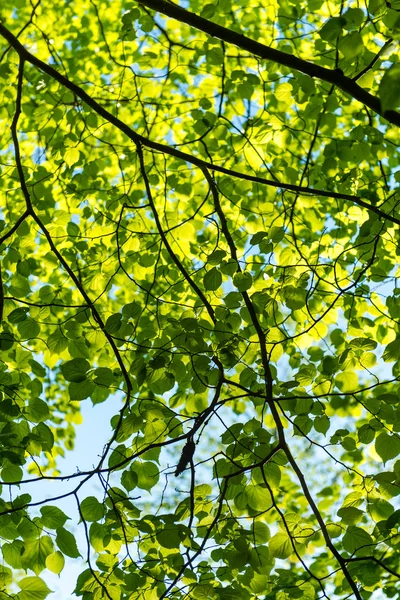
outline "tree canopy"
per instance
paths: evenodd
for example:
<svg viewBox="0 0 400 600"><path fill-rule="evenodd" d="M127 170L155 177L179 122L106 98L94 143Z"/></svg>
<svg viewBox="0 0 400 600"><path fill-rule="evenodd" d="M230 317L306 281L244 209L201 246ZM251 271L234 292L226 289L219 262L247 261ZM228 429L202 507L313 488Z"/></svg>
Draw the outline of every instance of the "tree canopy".
<svg viewBox="0 0 400 600"><path fill-rule="evenodd" d="M400 0L275 0L183 0L180 5L161 0L2 0L0 10L0 324L0 546L0 599L43 600L50 595L49 571L67 579L72 562L81 565L73 596L84 600L193 599L201 600L378 599L397 597L400 575L400 270L399 141L400 111ZM112 405L108 444L98 447L98 462L90 469L64 472L59 459L74 447L83 403ZM59 507L60 498L70 498L80 514L75 521ZM62 497L48 494L52 481L64 482ZM31 484L43 492L39 500L30 493Z"/></svg>

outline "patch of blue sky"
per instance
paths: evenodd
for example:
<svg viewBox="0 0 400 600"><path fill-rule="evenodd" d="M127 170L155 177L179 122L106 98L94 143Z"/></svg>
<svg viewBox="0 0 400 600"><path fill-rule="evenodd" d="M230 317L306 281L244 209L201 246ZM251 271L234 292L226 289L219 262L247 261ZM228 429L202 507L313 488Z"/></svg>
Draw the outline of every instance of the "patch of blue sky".
<svg viewBox="0 0 400 600"><path fill-rule="evenodd" d="M111 85L112 81L112 75L104 73L101 73L100 76L101 81L105 83L107 85Z"/></svg>
<svg viewBox="0 0 400 600"><path fill-rule="evenodd" d="M31 158L32 162L38 165L45 163L47 159L46 154L46 150L44 147L37 145L34 150L31 156Z"/></svg>
<svg viewBox="0 0 400 600"><path fill-rule="evenodd" d="M72 214L71 217L71 222L75 223L75 224L79 225L81 218L79 214Z"/></svg>
<svg viewBox="0 0 400 600"><path fill-rule="evenodd" d="M114 300L117 300L118 298L118 294L120 291L120 287L114 284L113 283L109 289L108 290L108 294L107 292L108 297Z"/></svg>
<svg viewBox="0 0 400 600"><path fill-rule="evenodd" d="M74 167L72 171L72 177L74 177L76 175L83 173L84 169L83 167Z"/></svg>

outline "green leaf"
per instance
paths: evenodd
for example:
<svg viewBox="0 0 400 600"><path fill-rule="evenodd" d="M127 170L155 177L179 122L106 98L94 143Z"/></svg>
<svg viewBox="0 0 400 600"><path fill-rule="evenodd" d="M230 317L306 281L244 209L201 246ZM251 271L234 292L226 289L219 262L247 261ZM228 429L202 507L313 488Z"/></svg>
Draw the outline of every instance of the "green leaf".
<svg viewBox="0 0 400 600"><path fill-rule="evenodd" d="M28 318L26 309L21 308L17 308L10 313L7 318L10 323L17 324L24 321Z"/></svg>
<svg viewBox="0 0 400 600"><path fill-rule="evenodd" d="M363 424L358 431L358 438L361 443L368 444L372 442L374 440L375 436L375 430L368 424Z"/></svg>
<svg viewBox="0 0 400 600"><path fill-rule="evenodd" d="M132 490L137 486L138 478L137 474L135 472L131 471L124 471L122 475L121 476L121 482L124 487L127 491L131 491Z"/></svg>
<svg viewBox="0 0 400 600"><path fill-rule="evenodd" d="M85 359L75 358L61 365L61 371L64 377L68 381L78 383L86 380L86 373L90 368L90 364Z"/></svg>
<svg viewBox="0 0 400 600"><path fill-rule="evenodd" d="M30 569L37 575L46 568L46 560L49 555L53 553L53 542L49 536L42 536L35 539L29 539L24 541L24 548L22 556L22 565L25 570Z"/></svg>
<svg viewBox="0 0 400 600"><path fill-rule="evenodd" d="M44 421L49 418L50 414L49 408L46 402L38 398L33 398L29 403L28 408L26 412L27 418L35 423Z"/></svg>
<svg viewBox="0 0 400 600"><path fill-rule="evenodd" d="M119 465L124 461L131 455L131 450L127 449L125 445L121 444L114 448L110 456L108 461L108 465L110 469L120 468Z"/></svg>
<svg viewBox="0 0 400 600"><path fill-rule="evenodd" d="M8 568L3 565L0 565L0 587L4 589L12 583L13 578L11 569Z"/></svg>
<svg viewBox="0 0 400 600"><path fill-rule="evenodd" d="M383 354L383 360L386 362L396 361L399 360L400 352L400 339L396 339L388 344Z"/></svg>
<svg viewBox="0 0 400 600"><path fill-rule="evenodd" d="M7 80L12 72L10 65L6 63L5 63L0 66L0 79L4 79Z"/></svg>
<svg viewBox="0 0 400 600"><path fill-rule="evenodd" d="M31 577L26 577L19 581L18 585L21 591L18 594L18 600L44 600L51 592L51 591L43 580L39 577L33 577L29 576Z"/></svg>
<svg viewBox="0 0 400 600"><path fill-rule="evenodd" d="M329 418L325 415L321 416L314 419L314 429L318 432L324 434L326 434L330 427L330 422Z"/></svg>
<svg viewBox="0 0 400 600"><path fill-rule="evenodd" d="M68 341L68 351L71 356L75 359L87 358L91 355L87 344L84 338L79 338Z"/></svg>
<svg viewBox="0 0 400 600"><path fill-rule="evenodd" d="M61 552L67 556L73 558L77 558L81 556L78 550L75 538L73 534L69 531L62 527L56 530L56 542Z"/></svg>
<svg viewBox="0 0 400 600"><path fill-rule="evenodd" d="M170 549L175 548L179 548L180 544L180 539L177 531L173 529L163 529L157 533L157 539L162 547Z"/></svg>
<svg viewBox="0 0 400 600"><path fill-rule="evenodd" d="M361 8L350 8L343 13L343 17L345 21L345 28L347 29L356 28L360 26L364 21L366 16Z"/></svg>
<svg viewBox="0 0 400 600"><path fill-rule="evenodd" d="M152 462L147 461L141 462L136 461L132 466L132 470L137 476L137 486L142 489L149 490L157 484L159 477L159 471L157 466Z"/></svg>
<svg viewBox="0 0 400 600"><path fill-rule="evenodd" d="M268 546L271 553L273 557L281 559L286 559L294 552L292 542L286 533L278 532L269 540Z"/></svg>
<svg viewBox="0 0 400 600"><path fill-rule="evenodd" d="M86 380L79 382L73 382L69 384L68 388L70 399L77 401L83 400L91 396L97 387L92 381Z"/></svg>
<svg viewBox="0 0 400 600"><path fill-rule="evenodd" d="M271 488L275 489L279 489L281 480L282 473L281 469L276 463L269 462L263 466L264 474Z"/></svg>
<svg viewBox="0 0 400 600"><path fill-rule="evenodd" d="M250 239L250 244L253 245L259 245L262 240L266 237L268 237L268 233L263 231L260 231L253 235Z"/></svg>
<svg viewBox="0 0 400 600"><path fill-rule="evenodd" d="M337 524L333 523L329 523L328 525L327 523L327 530L330 537L330 538L334 538L339 537L342 533L342 527Z"/></svg>
<svg viewBox="0 0 400 600"><path fill-rule="evenodd" d="M359 32L353 32L340 38L338 46L340 51L346 59L351 59L361 54L364 50L364 46L362 37Z"/></svg>
<svg viewBox="0 0 400 600"><path fill-rule="evenodd" d="M379 85L379 95L381 103L382 112L395 109L400 105L400 62L397 62L387 69L384 74ZM396 340L398 346L400 343ZM395 342L393 342L387 346L389 346Z"/></svg>
<svg viewBox="0 0 400 600"><path fill-rule="evenodd" d="M44 505L40 508L41 516L41 521L44 527L51 529L55 529L62 528L66 522L69 518L64 513L62 510L55 506Z"/></svg>
<svg viewBox="0 0 400 600"><path fill-rule="evenodd" d="M247 501L248 505L254 510L259 511L266 510L272 506L272 502L271 495L268 489L261 485L248 485L245 490L245 494Z"/></svg>
<svg viewBox="0 0 400 600"><path fill-rule="evenodd" d="M213 265L219 265L226 255L226 252L223 250L216 250L209 255L207 260L208 264Z"/></svg>
<svg viewBox="0 0 400 600"><path fill-rule="evenodd" d="M306 303L306 298L305 291L299 288L292 286L287 286L282 290L282 294L285 304L292 310L298 310L304 307Z"/></svg>
<svg viewBox="0 0 400 600"><path fill-rule="evenodd" d="M400 454L400 439L396 434L390 435L386 432L381 432L378 436L375 442L375 449L377 453L381 458L384 463L396 457Z"/></svg>
<svg viewBox="0 0 400 600"><path fill-rule="evenodd" d="M371 537L364 529L353 526L349 526L343 538L343 548L352 556L367 556L374 553L375 545Z"/></svg>
<svg viewBox="0 0 400 600"><path fill-rule="evenodd" d="M70 167L72 166L79 161L80 157L79 149L75 148L68 148L64 154L64 159L67 165Z"/></svg>
<svg viewBox="0 0 400 600"><path fill-rule="evenodd" d="M1 473L1 479L6 483L13 483L20 482L23 478L23 470L19 466L10 464L2 468Z"/></svg>
<svg viewBox="0 0 400 600"><path fill-rule="evenodd" d="M41 329L39 324L34 320L30 318L26 318L25 320L19 322L17 326L22 339L30 339L38 337Z"/></svg>
<svg viewBox="0 0 400 600"><path fill-rule="evenodd" d="M134 319L140 315L143 309L140 303L136 301L127 304L122 308L122 312L125 317Z"/></svg>
<svg viewBox="0 0 400 600"><path fill-rule="evenodd" d="M61 333L57 332L49 336L47 340L47 344L51 352L55 354L60 354L67 348L68 344L68 340Z"/></svg>
<svg viewBox="0 0 400 600"><path fill-rule="evenodd" d="M63 554L59 551L57 551L47 556L46 561L46 568L58 575L63 569L65 564L65 560Z"/></svg>
<svg viewBox="0 0 400 600"><path fill-rule="evenodd" d="M115 313L117 314L112 315L107 319L105 329L106 327L106 331L110 334L116 334L119 330L121 328L122 322L122 315L119 313Z"/></svg>
<svg viewBox="0 0 400 600"><path fill-rule="evenodd" d="M248 272L237 272L233 277L233 283L237 289L241 292L243 292L251 288L253 284L252 277L250 273Z"/></svg>
<svg viewBox="0 0 400 600"><path fill-rule="evenodd" d="M80 505L81 512L84 519L88 521L97 521L103 518L104 514L104 505L99 502L94 496L89 496L82 501Z"/></svg>
<svg viewBox="0 0 400 600"><path fill-rule="evenodd" d="M358 379L357 375L353 372L349 371L344 372L340 373L335 377L335 382L340 391L345 392L351 392L357 389L358 383Z"/></svg>
<svg viewBox="0 0 400 600"><path fill-rule="evenodd" d="M349 506L351 507L344 507L339 510L337 514L342 519L344 523L348 524L353 525L361 521L365 513L361 510L355 507Z"/></svg>
<svg viewBox="0 0 400 600"><path fill-rule="evenodd" d="M24 546L22 540L16 540L11 543L3 543L1 549L5 562L15 569L23 569L22 559L22 555L24 550Z"/></svg>
<svg viewBox="0 0 400 600"><path fill-rule="evenodd" d="M214 4L210 4L210 3L205 5L201 12L201 16L206 19L210 19L213 16L215 12L215 8Z"/></svg>
<svg viewBox="0 0 400 600"><path fill-rule="evenodd" d="M374 521L377 522L388 519L394 512L394 507L387 501L383 499L378 498L373 500L368 503L367 508L368 511Z"/></svg>
<svg viewBox="0 0 400 600"><path fill-rule="evenodd" d="M291 84L287 83L283 83L278 85L277 85L275 89L275 97L280 101L288 104L291 99L292 88Z"/></svg>
<svg viewBox="0 0 400 600"><path fill-rule="evenodd" d="M377 346L377 342L374 340L367 338L363 338L359 337L361 338L354 338L350 343L350 347L361 349L365 351L370 350L374 350Z"/></svg>
<svg viewBox="0 0 400 600"><path fill-rule="evenodd" d="M342 35L342 29L344 22L340 17L333 17L328 20L319 31L319 36L324 40L329 42L333 42Z"/></svg>
<svg viewBox="0 0 400 600"><path fill-rule="evenodd" d="M251 531L251 536L254 540L256 544L262 544L266 542L270 539L270 531L268 526L264 523L260 521L255 521L252 526Z"/></svg>
<svg viewBox="0 0 400 600"><path fill-rule="evenodd" d="M212 291L216 291L220 287L222 283L222 276L220 272L214 266L211 270L206 273L203 279L204 286L206 290Z"/></svg>

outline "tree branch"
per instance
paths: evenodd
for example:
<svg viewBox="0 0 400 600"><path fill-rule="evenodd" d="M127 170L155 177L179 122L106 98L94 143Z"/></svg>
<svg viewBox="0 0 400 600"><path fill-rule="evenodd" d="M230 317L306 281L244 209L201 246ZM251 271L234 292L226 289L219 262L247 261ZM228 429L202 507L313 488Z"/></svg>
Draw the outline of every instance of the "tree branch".
<svg viewBox="0 0 400 600"><path fill-rule="evenodd" d="M296 193L347 200L365 208L382 218L394 223L400 226L400 219L389 214L363 200L357 196L326 190L321 190L275 181L238 172L228 168L207 162L202 159L162 143L155 142L135 132L131 127L108 111L79 86L71 81L51 66L45 63L30 53L4 25L0 22L0 33L13 47L20 57L50 76L72 92L82 100L100 116L120 130L136 144L141 144L145 147L173 156L198 167L201 169L206 168L214 172L218 172L242 179L281 189L287 190Z"/></svg>
<svg viewBox="0 0 400 600"><path fill-rule="evenodd" d="M344 75L340 69L333 70L299 58L295 56L267 46L233 30L224 27L186 10L166 0L137 0L143 5L195 28L213 37L217 37L225 42L230 43L254 55L281 65L327 82L337 87L371 109L391 123L400 126L400 113L394 110L382 111L380 100L362 88L352 79Z"/></svg>

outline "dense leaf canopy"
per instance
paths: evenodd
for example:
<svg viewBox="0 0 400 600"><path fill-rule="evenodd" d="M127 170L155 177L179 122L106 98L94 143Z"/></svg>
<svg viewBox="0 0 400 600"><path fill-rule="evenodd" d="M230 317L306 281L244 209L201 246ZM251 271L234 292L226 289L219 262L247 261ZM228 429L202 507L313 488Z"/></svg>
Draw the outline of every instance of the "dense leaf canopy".
<svg viewBox="0 0 400 600"><path fill-rule="evenodd" d="M0 10L0 254L0 459L2 494L0 501L0 599L43 600L50 594L50 571L69 581L72 563L82 567L73 596L86 600L227 599L377 599L397 597L400 574L400 316L399 253L400 1L276 0L182 0L180 5L161 0L2 0ZM113 410L107 444L97 448L98 462L91 470L62 471L59 459L73 448L84 403L110 405ZM49 491L51 481L63 481L63 496L78 508L79 519L67 514ZM30 493L32 483L43 492L39 500Z"/></svg>

